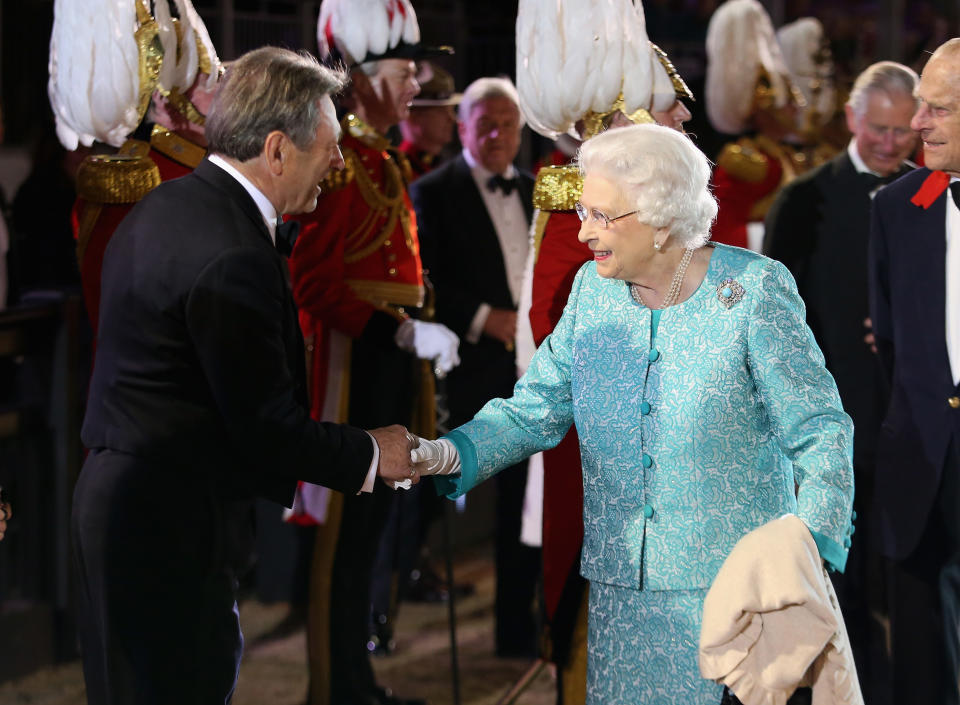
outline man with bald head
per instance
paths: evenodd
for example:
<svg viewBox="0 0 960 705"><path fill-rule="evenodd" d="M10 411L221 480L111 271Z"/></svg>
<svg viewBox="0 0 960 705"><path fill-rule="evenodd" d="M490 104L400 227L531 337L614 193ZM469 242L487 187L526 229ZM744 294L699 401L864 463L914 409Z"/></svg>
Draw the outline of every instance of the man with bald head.
<svg viewBox="0 0 960 705"><path fill-rule="evenodd" d="M922 139L926 168L915 170L878 193L873 204L870 249L870 302L876 345L891 385L889 406L879 433L876 464L875 525L883 552L891 561L890 600L894 702L957 703L960 668L960 397L960 207L960 38L953 38L937 49L925 66L916 93L919 103L910 125Z"/></svg>

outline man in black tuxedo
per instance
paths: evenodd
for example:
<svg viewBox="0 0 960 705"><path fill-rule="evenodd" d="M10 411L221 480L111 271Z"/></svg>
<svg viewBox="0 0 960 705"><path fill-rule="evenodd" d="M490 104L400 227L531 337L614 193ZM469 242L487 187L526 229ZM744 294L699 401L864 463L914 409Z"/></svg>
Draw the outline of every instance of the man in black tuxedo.
<svg viewBox="0 0 960 705"><path fill-rule="evenodd" d="M436 319L459 335L461 364L446 379L450 429L468 421L490 398L511 396L517 377L514 350L518 305L528 244L528 232L532 210L532 177L514 166L523 126L516 89L506 78L480 78L467 87L458 108L458 130L464 148L461 155L416 181L409 189L417 217L424 268L429 271L436 293ZM538 550L522 545L519 539L526 475L526 464L497 476L496 581L496 653L506 656L534 654L535 635L531 606L539 565Z"/></svg>
<svg viewBox="0 0 960 705"><path fill-rule="evenodd" d="M864 528L869 521L878 435L886 388L877 358L865 341L868 325L867 257L871 201L879 188L912 169L913 165L906 161L918 144L910 124L916 105L913 93L918 79L913 69L887 60L868 67L856 80L845 108L848 126L854 137L846 150L828 162L796 179L781 191L766 217L764 253L784 263L794 276L807 308L807 318L838 386L845 409L855 423L854 459L857 489L854 507ZM864 691L867 695L876 679L877 664L867 654L880 640L869 611L880 609L883 596L879 583L882 572L877 546L872 545L870 532L865 531L855 537L845 573L834 575Z"/></svg>
<svg viewBox="0 0 960 705"><path fill-rule="evenodd" d="M925 168L917 170L883 190L873 202L870 249L870 302L877 348L892 383L889 406L878 439L875 509L883 553L891 559L891 628L895 703L958 703L960 668L960 210L957 206L960 159L960 38L953 38L937 49L925 65L916 93L920 101L911 125L923 141Z"/></svg>
<svg viewBox="0 0 960 705"><path fill-rule="evenodd" d="M876 515L884 554L891 559L890 614L894 702L958 703L960 667L960 210L957 206L960 158L960 38L946 41L928 60L917 88L919 105L911 123L922 139L925 166L880 192L874 202L870 238L870 304L877 347L891 383L890 404L881 427L877 446Z"/></svg>
<svg viewBox="0 0 960 705"><path fill-rule="evenodd" d="M74 492L73 539L79 574L79 625L89 703L223 703L231 700L243 645L236 604L237 569L246 562L249 546L249 504L257 496L289 505L299 478L348 493L372 490L377 474L387 482L415 476L410 463L408 433L399 425L370 431L312 421L307 411L303 345L282 252L293 246L278 216L313 210L324 174L344 165L338 146L339 131L331 97L344 86L345 76L322 68L311 56L267 47L244 55L229 68L205 123L211 155L190 175L160 185L137 204L113 236L104 257L98 350L81 438L90 451Z"/></svg>

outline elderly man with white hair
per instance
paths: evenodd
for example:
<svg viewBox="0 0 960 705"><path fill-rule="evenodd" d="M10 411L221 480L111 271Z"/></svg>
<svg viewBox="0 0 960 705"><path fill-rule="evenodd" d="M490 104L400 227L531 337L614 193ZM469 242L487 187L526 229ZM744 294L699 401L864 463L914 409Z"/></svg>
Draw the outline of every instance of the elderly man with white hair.
<svg viewBox="0 0 960 705"><path fill-rule="evenodd" d="M436 288L437 319L459 335L461 365L449 374L446 385L451 424L458 425L469 419L491 398L508 395L517 379L514 347L517 328L517 313L528 246L528 231L532 213L533 178L512 165L518 153L523 124L516 87L506 78L485 77L472 82L465 91L458 108L458 130L464 149L459 157L415 182L410 191L417 217L423 262ZM534 588L539 572L539 550L520 543L520 525L527 471L525 462L497 479L496 600L495 648L498 655L532 657L535 652Z"/></svg>
<svg viewBox="0 0 960 705"><path fill-rule="evenodd" d="M643 703L715 705L721 701L723 687L700 676L696 653L705 593L736 542L748 532L789 512L797 515L808 530L823 561L841 571L845 565L853 492L851 455L852 425L807 325L794 282L781 264L745 250L707 242L717 205L709 190L710 163L685 135L658 125L637 125L603 133L582 145L579 160L585 181L577 210L582 222L579 238L593 249L594 259L579 270L562 320L540 348L509 399L493 399L472 420L437 441L422 440L414 453L420 472L446 475L437 480L449 497L457 497L521 459L557 444L574 422L581 440L584 492L584 539L580 573L590 581L587 704Z"/></svg>

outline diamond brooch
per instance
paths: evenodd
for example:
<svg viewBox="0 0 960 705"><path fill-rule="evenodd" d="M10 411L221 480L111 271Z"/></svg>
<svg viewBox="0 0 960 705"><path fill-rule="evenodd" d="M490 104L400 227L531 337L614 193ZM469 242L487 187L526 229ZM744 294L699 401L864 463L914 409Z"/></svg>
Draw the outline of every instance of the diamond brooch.
<svg viewBox="0 0 960 705"><path fill-rule="evenodd" d="M744 288L736 280L728 278L722 281L717 287L717 296L720 302L728 309L742 300L745 293Z"/></svg>

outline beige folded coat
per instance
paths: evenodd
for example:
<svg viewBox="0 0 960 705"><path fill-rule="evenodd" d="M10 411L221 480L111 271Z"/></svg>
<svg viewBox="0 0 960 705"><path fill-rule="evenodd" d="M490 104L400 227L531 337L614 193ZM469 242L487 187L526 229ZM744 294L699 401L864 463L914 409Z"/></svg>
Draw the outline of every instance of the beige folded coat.
<svg viewBox="0 0 960 705"><path fill-rule="evenodd" d="M863 700L845 627L832 584L824 568L815 543L805 524L796 515L786 515L747 534L736 544L717 575L705 599L700 641L699 665L702 675L727 686L746 705L783 705L798 687L812 687L813 705L863 705Z"/></svg>

